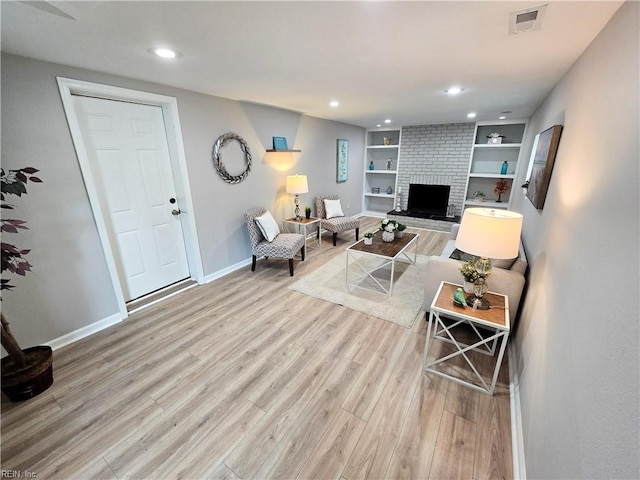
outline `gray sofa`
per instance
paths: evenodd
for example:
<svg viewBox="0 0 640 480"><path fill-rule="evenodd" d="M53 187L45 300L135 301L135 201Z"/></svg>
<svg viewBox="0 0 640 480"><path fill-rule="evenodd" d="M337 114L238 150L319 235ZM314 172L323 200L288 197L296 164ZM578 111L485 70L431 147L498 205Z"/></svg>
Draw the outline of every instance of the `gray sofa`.
<svg viewBox="0 0 640 480"><path fill-rule="evenodd" d="M525 283L525 273L528 265L524 250L521 243L518 256L515 261L507 260L492 260L493 269L487 280L489 291L504 294L509 297L509 307L511 323L515 319L518 312L518 308ZM441 281L459 284L463 284L463 278L460 272L462 261L449 258L455 249L455 241L459 228L459 224L453 224L451 231L451 236L440 256L430 256L426 268L423 309L428 311Z"/></svg>

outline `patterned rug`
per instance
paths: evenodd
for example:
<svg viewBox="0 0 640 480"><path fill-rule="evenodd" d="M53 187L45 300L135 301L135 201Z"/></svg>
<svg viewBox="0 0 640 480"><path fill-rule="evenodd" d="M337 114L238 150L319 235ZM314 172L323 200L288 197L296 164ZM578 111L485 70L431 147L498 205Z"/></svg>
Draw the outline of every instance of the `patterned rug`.
<svg viewBox="0 0 640 480"><path fill-rule="evenodd" d="M345 283L346 251L290 286L292 290L380 318L406 328L411 328L416 320L424 314L421 310L423 298L424 272L428 257L424 255L418 255L416 265L396 262L394 277L393 294L390 296L360 288L347 287ZM350 256L349 281L370 288L375 288L375 282L368 277L357 280L362 277L363 271L354 264ZM390 265L377 271L373 276L388 288ZM381 261L379 259L367 258L362 261L360 256L361 263ZM368 263L367 267L379 265Z"/></svg>

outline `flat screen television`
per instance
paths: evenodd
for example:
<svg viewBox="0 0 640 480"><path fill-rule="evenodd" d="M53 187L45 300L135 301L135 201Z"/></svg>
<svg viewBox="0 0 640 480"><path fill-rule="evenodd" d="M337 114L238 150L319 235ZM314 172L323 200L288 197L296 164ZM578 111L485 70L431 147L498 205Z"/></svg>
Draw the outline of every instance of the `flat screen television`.
<svg viewBox="0 0 640 480"><path fill-rule="evenodd" d="M409 214L432 215L446 217L450 190L450 185L437 185L409 184L408 206L407 209Z"/></svg>

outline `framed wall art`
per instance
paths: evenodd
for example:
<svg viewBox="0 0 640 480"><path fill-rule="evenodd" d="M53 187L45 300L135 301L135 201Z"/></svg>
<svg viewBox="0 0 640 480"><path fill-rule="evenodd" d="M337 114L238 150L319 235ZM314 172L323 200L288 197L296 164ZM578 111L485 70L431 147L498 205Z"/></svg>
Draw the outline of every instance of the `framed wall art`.
<svg viewBox="0 0 640 480"><path fill-rule="evenodd" d="M337 139L337 176L336 178L338 183L346 182L348 178L348 162L349 144L349 140L343 139Z"/></svg>
<svg viewBox="0 0 640 480"><path fill-rule="evenodd" d="M542 132L538 135L537 141L534 145L535 150L531 157L530 175L527 181L528 183L526 195L536 209L542 209L544 205L559 144L561 134L563 125L555 125Z"/></svg>

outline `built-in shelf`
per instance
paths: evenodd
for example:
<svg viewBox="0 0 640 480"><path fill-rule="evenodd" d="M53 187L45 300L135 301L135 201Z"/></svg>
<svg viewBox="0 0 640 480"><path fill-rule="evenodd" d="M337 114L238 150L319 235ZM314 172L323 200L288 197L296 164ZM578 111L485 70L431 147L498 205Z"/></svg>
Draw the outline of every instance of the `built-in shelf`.
<svg viewBox="0 0 640 480"><path fill-rule="evenodd" d="M395 199L395 195L391 194L386 194L381 193L379 194L369 193L365 193L364 196L367 197L373 197L384 198Z"/></svg>
<svg viewBox="0 0 640 480"><path fill-rule="evenodd" d="M504 175L489 173L471 173L470 172L469 177L480 178L498 178L513 179L515 178L515 174L504 174Z"/></svg>
<svg viewBox="0 0 640 480"><path fill-rule="evenodd" d="M476 126L472 148L466 187L464 206L509 209L513 197L514 185L518 170L522 163L520 159L522 143L525 133L526 121L520 120L507 120L494 122L478 122ZM496 202L495 188L496 183L501 180L507 181L508 191L501 195L502 202ZM502 135L502 144L488 143L487 137L492 133L498 133ZM483 192L486 196L484 201L476 201L473 194L477 191ZM506 168L506 174L502 174L503 168Z"/></svg>
<svg viewBox="0 0 640 480"><path fill-rule="evenodd" d="M277 152L286 152L297 153L301 153L301 150L287 149L286 150L280 149L277 150L273 149L268 149L265 151L270 153Z"/></svg>
<svg viewBox="0 0 640 480"><path fill-rule="evenodd" d="M378 216L383 216L391 209L395 208L399 156L401 141L401 128L367 131L366 137L363 191L363 211ZM394 193L386 194L389 187ZM371 193L374 189L382 193ZM375 168L370 169L371 165Z"/></svg>

